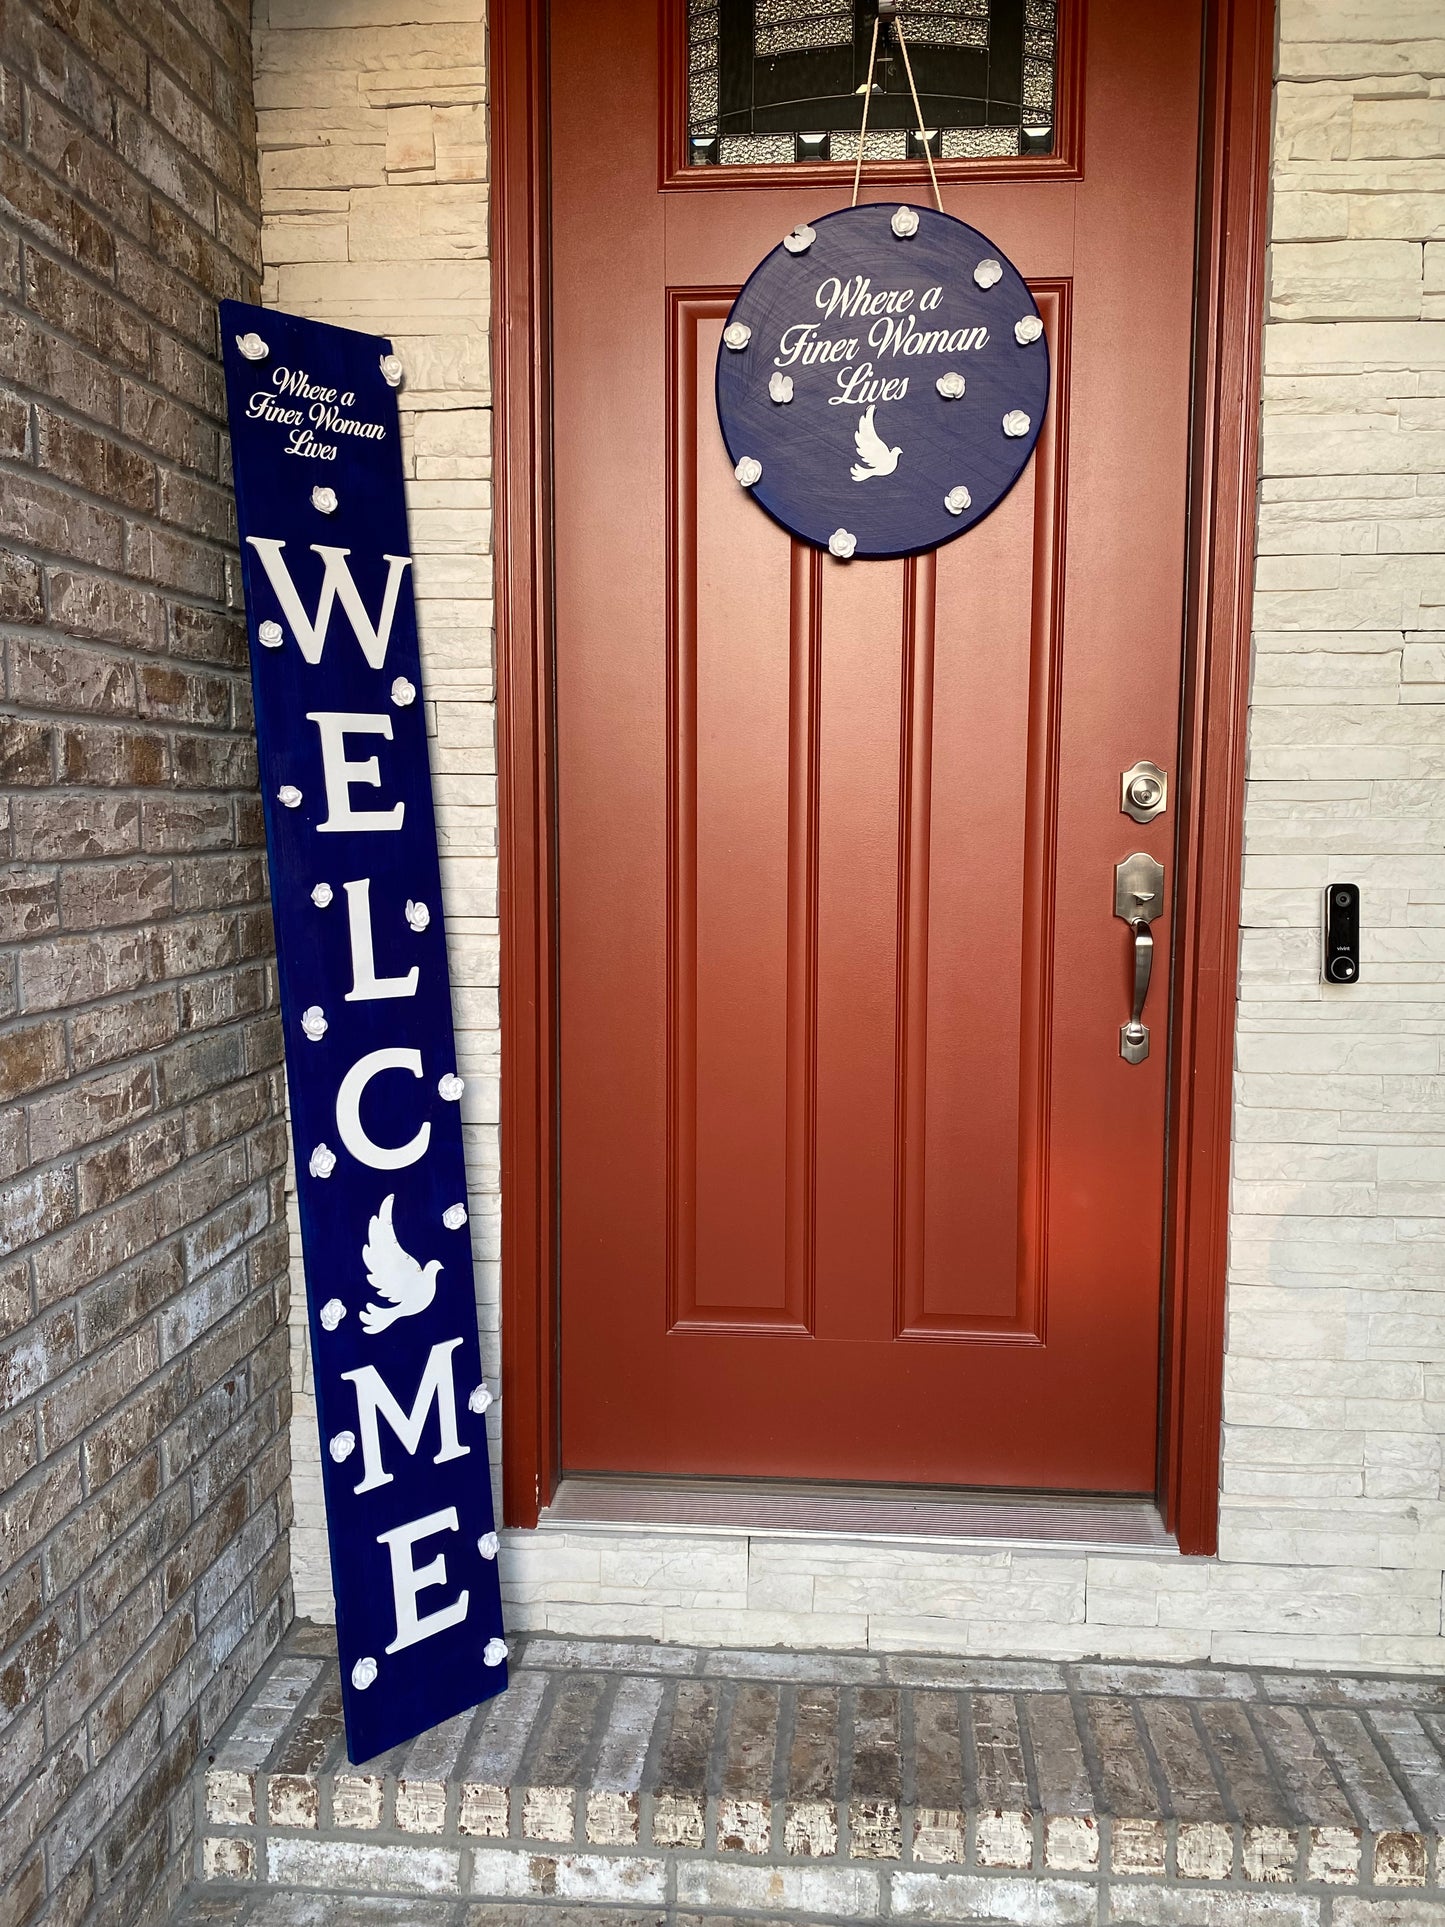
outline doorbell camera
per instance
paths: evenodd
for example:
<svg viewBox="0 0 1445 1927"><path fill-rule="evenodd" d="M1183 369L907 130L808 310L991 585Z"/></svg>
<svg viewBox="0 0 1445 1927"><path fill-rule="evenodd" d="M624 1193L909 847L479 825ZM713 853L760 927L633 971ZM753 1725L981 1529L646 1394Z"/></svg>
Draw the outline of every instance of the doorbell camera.
<svg viewBox="0 0 1445 1927"><path fill-rule="evenodd" d="M1360 910L1360 892L1357 884L1331 883L1325 893L1323 977L1327 983L1350 984L1358 982L1360 971L1359 938Z"/></svg>

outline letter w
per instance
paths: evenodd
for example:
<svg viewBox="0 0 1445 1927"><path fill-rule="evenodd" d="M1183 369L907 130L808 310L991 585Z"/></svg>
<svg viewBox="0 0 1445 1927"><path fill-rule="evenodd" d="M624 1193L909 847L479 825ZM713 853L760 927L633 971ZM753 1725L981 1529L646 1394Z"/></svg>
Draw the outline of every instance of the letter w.
<svg viewBox="0 0 1445 1927"><path fill-rule="evenodd" d="M432 1346L411 1411L404 1411L375 1367L370 1365L340 1375L356 1387L365 1477L354 1489L358 1495L391 1482L393 1475L384 1469L378 1419L383 1417L408 1454L416 1455L433 1403L437 1409L441 1446L432 1463L440 1464L470 1453L458 1440L451 1354L463 1341L459 1338Z"/></svg>
<svg viewBox="0 0 1445 1927"><path fill-rule="evenodd" d="M256 549L288 623L294 633L307 663L318 664L325 646L333 606L339 599L371 668L380 670L384 665L403 575L412 558L385 555L389 570L379 622L373 627L346 561L350 549L311 544L312 551L323 558L325 566L314 623L306 614L282 553L284 541L247 536L247 543Z"/></svg>

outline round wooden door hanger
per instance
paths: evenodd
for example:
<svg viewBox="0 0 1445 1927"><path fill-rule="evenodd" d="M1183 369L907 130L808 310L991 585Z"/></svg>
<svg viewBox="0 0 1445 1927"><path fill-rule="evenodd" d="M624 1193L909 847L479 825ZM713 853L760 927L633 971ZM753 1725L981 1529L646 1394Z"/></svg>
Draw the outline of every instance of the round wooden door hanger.
<svg viewBox="0 0 1445 1927"><path fill-rule="evenodd" d="M976 524L1005 497L1029 462L1048 402L1050 362L1039 311L1019 271L975 229L942 212L888 203L849 207L797 228L756 267L731 309L718 352L716 387L720 425L737 480L788 531L842 559L900 557L937 547Z"/></svg>

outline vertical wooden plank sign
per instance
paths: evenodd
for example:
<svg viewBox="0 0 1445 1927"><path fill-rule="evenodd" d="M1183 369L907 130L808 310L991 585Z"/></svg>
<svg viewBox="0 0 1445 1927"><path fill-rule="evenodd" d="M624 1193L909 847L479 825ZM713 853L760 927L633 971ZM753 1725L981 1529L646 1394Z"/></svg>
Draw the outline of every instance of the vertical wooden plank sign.
<svg viewBox="0 0 1445 1927"><path fill-rule="evenodd" d="M469 1232L457 1069L395 393L403 372L385 339L226 301L221 313L248 628L348 1750L360 1762L500 1690L506 1684L486 1427Z"/></svg>

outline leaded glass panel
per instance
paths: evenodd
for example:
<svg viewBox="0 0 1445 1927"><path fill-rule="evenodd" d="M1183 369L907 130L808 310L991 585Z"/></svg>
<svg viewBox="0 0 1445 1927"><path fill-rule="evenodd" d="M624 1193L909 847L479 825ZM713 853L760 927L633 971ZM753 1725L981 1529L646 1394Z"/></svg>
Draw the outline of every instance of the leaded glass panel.
<svg viewBox="0 0 1445 1927"><path fill-rule="evenodd" d="M739 165L855 157L877 0L689 0L689 160L694 164ZM1056 0L907 0L904 25L930 148L944 159L1050 153L1054 144ZM880 34L864 159L921 158L921 138L894 29L886 23Z"/></svg>

